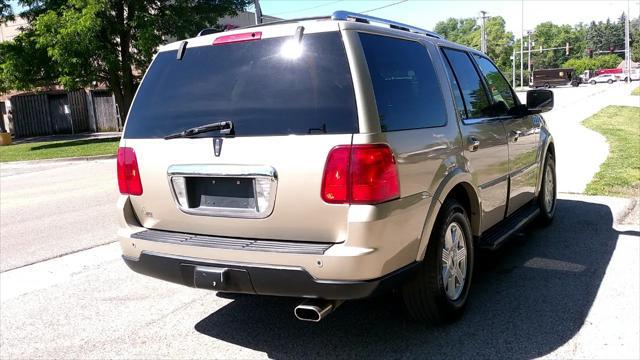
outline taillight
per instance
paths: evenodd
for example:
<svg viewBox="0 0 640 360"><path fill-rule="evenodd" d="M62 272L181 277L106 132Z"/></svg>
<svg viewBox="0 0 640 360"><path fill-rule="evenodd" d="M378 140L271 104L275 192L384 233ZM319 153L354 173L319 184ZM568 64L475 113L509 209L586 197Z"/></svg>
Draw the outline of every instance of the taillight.
<svg viewBox="0 0 640 360"><path fill-rule="evenodd" d="M143 191L139 171L136 155L133 148L125 147L121 147L118 149L117 162L117 170L119 190L121 194L127 195L142 195Z"/></svg>
<svg viewBox="0 0 640 360"><path fill-rule="evenodd" d="M249 41L260 40L262 33L260 32L253 32L249 33L245 33L221 36L213 40L213 45L219 45L233 43L245 42Z"/></svg>
<svg viewBox="0 0 640 360"><path fill-rule="evenodd" d="M321 191L322 200L329 203L374 204L384 202L399 197L399 183L396 163L389 145L379 144L372 145L347 145L334 147L329 153L325 166Z"/></svg>
<svg viewBox="0 0 640 360"><path fill-rule="evenodd" d="M337 146L329 152L325 165L321 191L322 199L329 203L344 203L349 202L349 166L351 151L351 146Z"/></svg>

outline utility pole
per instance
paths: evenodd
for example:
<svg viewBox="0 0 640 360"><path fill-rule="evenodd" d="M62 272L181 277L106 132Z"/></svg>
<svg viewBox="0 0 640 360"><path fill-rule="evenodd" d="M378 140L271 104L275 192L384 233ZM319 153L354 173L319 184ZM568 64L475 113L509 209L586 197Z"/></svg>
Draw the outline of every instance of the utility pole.
<svg viewBox="0 0 640 360"><path fill-rule="evenodd" d="M487 51L487 41L486 32L485 21L488 17L486 16L487 12L485 11L480 11L481 15L481 51L484 53L488 52Z"/></svg>
<svg viewBox="0 0 640 360"><path fill-rule="evenodd" d="M523 81L524 79L523 74L524 76L524 59L523 55L524 51L524 0L522 0L521 3L521 30L520 63L520 86L523 87L524 85Z"/></svg>
<svg viewBox="0 0 640 360"><path fill-rule="evenodd" d="M625 22L625 61L627 77L628 81L631 82L631 65L630 42L630 1L628 0L628 7Z"/></svg>
<svg viewBox="0 0 640 360"><path fill-rule="evenodd" d="M528 75L530 79L531 77L531 36L532 32L530 29L528 32L527 30L528 38Z"/></svg>
<svg viewBox="0 0 640 360"><path fill-rule="evenodd" d="M513 52L513 54L511 58L512 60L512 84L513 88L516 88L516 68L515 70L516 62L516 51L514 47Z"/></svg>
<svg viewBox="0 0 640 360"><path fill-rule="evenodd" d="M254 0L255 14L255 21L256 25L258 24L262 24L262 13L260 5L259 0Z"/></svg>

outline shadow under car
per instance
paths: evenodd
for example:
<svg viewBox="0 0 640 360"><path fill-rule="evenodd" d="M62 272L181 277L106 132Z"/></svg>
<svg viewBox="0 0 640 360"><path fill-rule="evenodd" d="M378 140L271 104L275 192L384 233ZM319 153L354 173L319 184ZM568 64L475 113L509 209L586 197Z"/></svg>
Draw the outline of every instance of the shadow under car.
<svg viewBox="0 0 640 360"><path fill-rule="evenodd" d="M589 202L558 199L556 217L552 225L541 230L532 224L524 233L515 235L501 250L478 258L468 306L464 315L458 322L440 327L417 324L407 318L400 296L394 295L345 303L320 323L301 322L294 318L293 309L300 299L219 294L235 300L195 324L196 331L223 341L266 353L272 358L294 358L347 357L370 358L390 357L397 358L433 357L460 358L533 358L548 354L571 339L581 328L592 305L620 234L613 227L614 217L608 206Z"/></svg>

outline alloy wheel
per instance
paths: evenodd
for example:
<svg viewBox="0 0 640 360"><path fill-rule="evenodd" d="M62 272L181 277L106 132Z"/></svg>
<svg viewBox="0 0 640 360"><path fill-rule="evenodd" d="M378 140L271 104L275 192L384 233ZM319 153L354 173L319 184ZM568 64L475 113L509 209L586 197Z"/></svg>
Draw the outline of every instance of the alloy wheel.
<svg viewBox="0 0 640 360"><path fill-rule="evenodd" d="M449 224L445 234L445 240L442 246L442 255L441 264L442 278L444 285L445 292L448 298L453 301L457 300L461 295L464 288L467 269L467 251L464 233L461 226L456 221Z"/></svg>

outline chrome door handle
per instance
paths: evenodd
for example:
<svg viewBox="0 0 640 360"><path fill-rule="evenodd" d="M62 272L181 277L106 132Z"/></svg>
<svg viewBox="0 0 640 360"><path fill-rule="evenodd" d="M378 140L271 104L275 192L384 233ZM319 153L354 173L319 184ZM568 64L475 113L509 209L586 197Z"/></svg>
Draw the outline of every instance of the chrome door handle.
<svg viewBox="0 0 640 360"><path fill-rule="evenodd" d="M470 152L474 152L478 150L480 145L480 141L475 137L474 136L470 136L468 139L468 148Z"/></svg>
<svg viewBox="0 0 640 360"><path fill-rule="evenodd" d="M515 130L511 132L512 137L514 142L517 142L519 138L522 134L522 132L517 130Z"/></svg>

